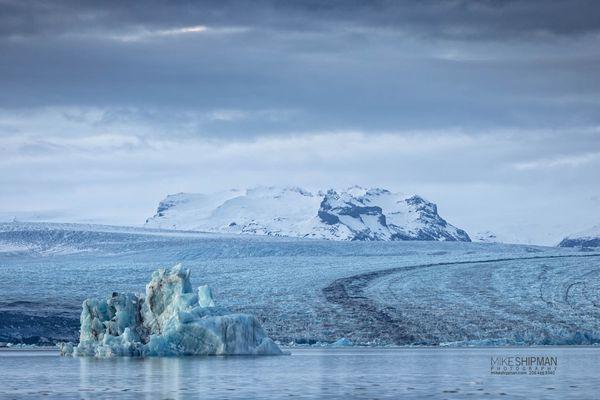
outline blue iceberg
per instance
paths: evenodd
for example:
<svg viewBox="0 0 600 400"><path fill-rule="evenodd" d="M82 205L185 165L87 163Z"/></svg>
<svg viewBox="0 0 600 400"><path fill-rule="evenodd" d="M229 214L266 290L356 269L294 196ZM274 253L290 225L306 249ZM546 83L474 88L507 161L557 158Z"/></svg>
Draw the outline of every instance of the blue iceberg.
<svg viewBox="0 0 600 400"><path fill-rule="evenodd" d="M182 269L179 264L170 270L160 269L152 274L152 279L146 286L146 296L131 293L123 294L115 292L106 299L88 299L84 301L81 316L80 340L78 344L63 343L59 346L62 355L106 357L123 356L235 355L279 355L284 353L267 335L256 318L251 315L230 313L227 309L216 306L210 288L202 285L196 291L192 288L189 269Z"/></svg>

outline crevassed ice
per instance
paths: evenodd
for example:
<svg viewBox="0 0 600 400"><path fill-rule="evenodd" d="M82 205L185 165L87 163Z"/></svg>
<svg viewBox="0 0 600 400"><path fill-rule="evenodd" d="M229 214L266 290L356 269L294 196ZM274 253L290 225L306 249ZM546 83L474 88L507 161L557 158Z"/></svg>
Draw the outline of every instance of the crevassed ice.
<svg viewBox="0 0 600 400"><path fill-rule="evenodd" d="M200 286L197 291L193 289L189 278L190 270L177 265L170 270L160 269L152 274L152 279L146 286L146 296L129 293L125 294L113 292L107 299L88 299L84 301L81 316L80 342L76 346L71 343L61 343L60 348L62 355L106 357L119 356L168 356L191 355L279 355L283 353L275 343L270 339L254 316L245 314L231 314L224 308L216 306L209 286Z"/></svg>

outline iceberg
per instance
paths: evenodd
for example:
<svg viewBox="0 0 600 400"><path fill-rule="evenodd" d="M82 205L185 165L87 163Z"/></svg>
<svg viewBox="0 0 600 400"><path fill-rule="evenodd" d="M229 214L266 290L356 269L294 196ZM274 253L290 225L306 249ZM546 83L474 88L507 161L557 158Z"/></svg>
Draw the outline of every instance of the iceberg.
<svg viewBox="0 0 600 400"><path fill-rule="evenodd" d="M193 290L190 280L190 270L177 265L170 270L160 269L152 274L152 279L146 286L145 296L131 293L125 294L114 292L106 299L88 299L83 302L83 308L80 319L80 340L78 344L64 343L59 344L61 355L106 357L123 356L235 355L279 355L284 354L280 349L267 335L256 318L252 315L231 313L226 309L216 305L210 288L205 285Z"/></svg>
<svg viewBox="0 0 600 400"><path fill-rule="evenodd" d="M354 345L352 341L344 337L342 337L334 342L329 346L334 347L347 347L352 346Z"/></svg>

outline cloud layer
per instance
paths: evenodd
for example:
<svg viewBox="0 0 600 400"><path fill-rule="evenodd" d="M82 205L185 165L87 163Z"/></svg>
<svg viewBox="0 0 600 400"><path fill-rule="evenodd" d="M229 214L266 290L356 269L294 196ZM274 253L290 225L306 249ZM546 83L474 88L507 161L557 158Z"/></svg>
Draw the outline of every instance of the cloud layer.
<svg viewBox="0 0 600 400"><path fill-rule="evenodd" d="M471 230L487 229L511 232L527 224L530 240L550 243L566 233L600 221L600 158L600 6L595 1L406 1L301 1L154 1L140 2L47 1L0 1L0 177L0 206L5 215L49 215L101 222L141 223L164 194L177 191L199 191L259 184L292 184L318 188L351 184L380 185L430 196L453 223Z"/></svg>

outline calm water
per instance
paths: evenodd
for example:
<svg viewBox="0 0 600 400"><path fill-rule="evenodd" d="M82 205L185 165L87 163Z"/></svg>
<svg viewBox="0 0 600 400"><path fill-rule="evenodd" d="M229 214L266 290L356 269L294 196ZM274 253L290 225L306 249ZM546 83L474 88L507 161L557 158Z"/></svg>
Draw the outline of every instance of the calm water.
<svg viewBox="0 0 600 400"><path fill-rule="evenodd" d="M231 357L116 359L62 358L53 351L0 351L0 398L7 398L145 398L175 399L190 398L256 398L441 398L584 399L597 398L600 387L600 348L561 348L527 349L434 349L430 348L408 349L294 349L291 356L273 357ZM558 364L555 375L539 376L500 376L490 374L491 356L557 356Z"/></svg>

